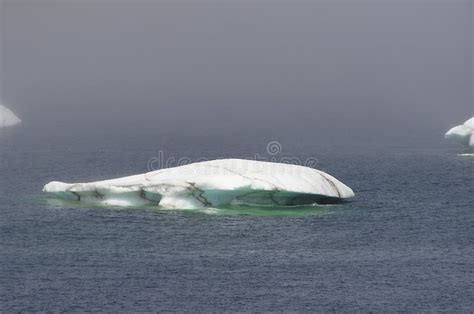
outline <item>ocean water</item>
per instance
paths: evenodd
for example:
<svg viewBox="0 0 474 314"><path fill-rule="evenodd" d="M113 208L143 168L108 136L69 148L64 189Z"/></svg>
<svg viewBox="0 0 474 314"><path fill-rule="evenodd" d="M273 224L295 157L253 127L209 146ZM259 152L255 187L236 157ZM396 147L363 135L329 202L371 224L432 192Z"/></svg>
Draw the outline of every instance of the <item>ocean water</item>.
<svg viewBox="0 0 474 314"><path fill-rule="evenodd" d="M53 140L49 138L27 138L23 133L14 132L0 136L0 312L21 311L186 311L190 312L255 311L474 311L474 158L456 156L456 148L442 144L423 147L371 145L352 147L283 141L280 155L271 155L266 150L267 139L231 142L196 139L144 138ZM277 159L285 155L303 160L317 158L317 168L329 172L354 189L356 196L350 203L327 206L309 206L290 209L245 207L187 211L140 208L89 207L75 203L64 203L49 199L41 193L42 185L52 180L79 182L118 177L147 171L151 160L161 153L167 158L232 157L249 158L257 154Z"/></svg>

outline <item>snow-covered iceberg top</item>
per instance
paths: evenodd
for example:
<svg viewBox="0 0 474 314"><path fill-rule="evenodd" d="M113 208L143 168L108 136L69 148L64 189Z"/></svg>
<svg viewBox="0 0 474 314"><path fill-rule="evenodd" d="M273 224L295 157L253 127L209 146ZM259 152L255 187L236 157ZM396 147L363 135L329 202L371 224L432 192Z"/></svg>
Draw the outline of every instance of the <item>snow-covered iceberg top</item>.
<svg viewBox="0 0 474 314"><path fill-rule="evenodd" d="M0 128L12 126L20 123L21 121L11 110L4 106L0 104Z"/></svg>
<svg viewBox="0 0 474 314"><path fill-rule="evenodd" d="M470 118L472 119L467 120L464 124L452 128L444 135L448 139L456 142L466 147L467 151L474 151L474 117Z"/></svg>
<svg viewBox="0 0 474 314"><path fill-rule="evenodd" d="M50 193L61 198L102 205L125 206L155 205L169 209L186 209L244 204L290 206L295 205L336 203L354 196L353 190L329 174L312 168L295 165L239 159L223 159L190 164L117 179L87 183L81 183L71 184L59 182L52 182L45 185L42 191Z"/></svg>

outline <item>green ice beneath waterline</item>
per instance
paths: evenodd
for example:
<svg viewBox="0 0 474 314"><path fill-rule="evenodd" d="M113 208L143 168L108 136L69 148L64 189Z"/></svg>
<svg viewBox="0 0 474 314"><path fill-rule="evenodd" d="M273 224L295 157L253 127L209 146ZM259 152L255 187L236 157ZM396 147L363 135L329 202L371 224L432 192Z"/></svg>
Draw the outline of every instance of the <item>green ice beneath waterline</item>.
<svg viewBox="0 0 474 314"><path fill-rule="evenodd" d="M101 209L123 211L136 211L138 210L163 214L170 214L177 213L195 215L238 216L278 217L276 216L288 217L311 216L326 214L336 209L341 207L341 204L331 205L318 205L278 206L246 205L239 205L225 206L216 208L212 207L192 209L165 209L154 206L134 206L124 207L97 205L86 204L76 201L67 200L52 198L43 198L42 202L47 204L48 207L59 209L73 209L90 210Z"/></svg>

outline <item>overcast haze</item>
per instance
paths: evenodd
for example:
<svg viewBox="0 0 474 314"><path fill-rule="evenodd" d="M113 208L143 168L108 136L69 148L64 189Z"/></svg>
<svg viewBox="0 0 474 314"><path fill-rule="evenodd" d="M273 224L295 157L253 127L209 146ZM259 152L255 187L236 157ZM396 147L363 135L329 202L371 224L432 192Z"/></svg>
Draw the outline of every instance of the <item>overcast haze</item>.
<svg viewBox="0 0 474 314"><path fill-rule="evenodd" d="M324 136L340 143L380 138L403 142L406 138L438 138L451 126L473 116L473 2L460 0L429 1L202 1L85 1L1 0L1 98L21 116L25 128L34 128L37 133L61 129L61 135L78 134L85 128L84 137L114 131L158 134L237 137L259 134L275 138L303 138L317 142Z"/></svg>

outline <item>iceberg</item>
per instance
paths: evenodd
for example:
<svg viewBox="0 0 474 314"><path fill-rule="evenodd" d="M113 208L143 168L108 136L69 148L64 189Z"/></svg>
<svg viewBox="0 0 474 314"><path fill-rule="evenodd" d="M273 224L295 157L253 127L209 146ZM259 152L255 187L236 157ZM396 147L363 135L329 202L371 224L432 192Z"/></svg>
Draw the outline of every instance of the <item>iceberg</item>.
<svg viewBox="0 0 474 314"><path fill-rule="evenodd" d="M462 145L466 148L466 153L474 152L474 117L472 117L463 124L452 128L445 134L445 137L450 140L458 143Z"/></svg>
<svg viewBox="0 0 474 314"><path fill-rule="evenodd" d="M222 159L189 164L116 179L86 183L74 183L50 182L44 186L43 191L49 193L58 198L83 202L90 204L110 206L158 206L164 209L190 209L236 205L255 205L290 206L312 204L325 204L338 203L354 196L352 189L327 173L311 168L302 166L278 163L238 159Z"/></svg>
<svg viewBox="0 0 474 314"><path fill-rule="evenodd" d="M4 106L0 104L0 128L8 127L13 126L20 123L21 121L11 110Z"/></svg>

